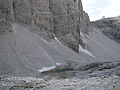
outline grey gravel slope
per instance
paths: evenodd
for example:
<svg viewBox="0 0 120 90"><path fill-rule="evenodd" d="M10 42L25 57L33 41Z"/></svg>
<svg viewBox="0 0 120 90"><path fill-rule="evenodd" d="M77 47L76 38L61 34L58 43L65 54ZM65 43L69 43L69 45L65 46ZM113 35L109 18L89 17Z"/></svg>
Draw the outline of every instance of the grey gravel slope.
<svg viewBox="0 0 120 90"><path fill-rule="evenodd" d="M56 65L56 63L60 63L65 64L65 62L71 61L75 62L74 61L81 65L82 65L95 62L112 61L120 61L120 45L117 43L113 41L104 35L96 28L93 28L93 32L89 33L91 34L89 35L84 34L82 38L87 44L87 50L91 52L96 58L94 58L80 51L78 54L63 45L63 44L56 40L51 41L53 42L48 42L43 39L38 35L29 31L30 28L28 27L24 27L20 25L16 24L12 25L14 32L6 35L1 35L0 38L0 74L20 75L33 75L35 76L39 73L38 70L44 67L46 67Z"/></svg>
<svg viewBox="0 0 120 90"><path fill-rule="evenodd" d="M38 35L29 31L29 28L26 28L22 26L20 26L16 24L17 25L12 25L14 32L6 35L1 35L0 38L0 74L7 74L24 75L30 75L32 72L34 76L38 71L39 69L43 67L52 66L56 64L57 63L64 63L66 59L67 60L71 60L80 61L81 64L85 64L87 61L82 57L77 54L68 48L66 47L56 40L51 41L53 42L48 42L43 39Z"/></svg>
<svg viewBox="0 0 120 90"><path fill-rule="evenodd" d="M93 31L89 33L91 34L87 35L85 35L85 33L83 38L85 42L86 42L88 46L88 50L94 55L95 55L97 61L120 61L120 44L119 44L114 41L110 39L106 36L103 34L101 30L98 29L100 28L93 27Z"/></svg>

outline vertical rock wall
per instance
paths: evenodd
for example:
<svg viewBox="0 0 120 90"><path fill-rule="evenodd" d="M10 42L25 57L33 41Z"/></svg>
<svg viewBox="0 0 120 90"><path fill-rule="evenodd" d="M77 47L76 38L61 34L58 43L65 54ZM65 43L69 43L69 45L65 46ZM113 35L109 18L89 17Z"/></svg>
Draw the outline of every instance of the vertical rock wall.
<svg viewBox="0 0 120 90"><path fill-rule="evenodd" d="M49 9L49 0L14 0L14 15L16 22L20 22L25 24L32 25L33 27L33 31L39 34L40 36L49 41L49 40L53 38L53 18L52 14Z"/></svg>
<svg viewBox="0 0 120 90"><path fill-rule="evenodd" d="M10 24L12 22L10 21L14 21L13 20L12 12L13 14L12 9L12 2L13 4L12 0L0 0L0 34L6 34L8 32L12 32L12 28Z"/></svg>
<svg viewBox="0 0 120 90"><path fill-rule="evenodd" d="M79 44L83 44L82 40L80 36L80 30L85 31L85 32L88 31L88 23L85 22L89 22L88 16L84 13L81 0L0 0L0 32L1 34L12 31L11 23L20 23L28 25L31 25L33 29L31 30L34 32L35 32L45 39L49 41L53 39L54 37L54 35L65 45L77 52L79 51Z"/></svg>
<svg viewBox="0 0 120 90"><path fill-rule="evenodd" d="M78 29L79 12L79 10L77 6L77 2L73 0L50 0L50 9L53 15L54 19L54 32L56 36L62 43L76 51L80 50L78 49L79 47L79 33L80 33Z"/></svg>
<svg viewBox="0 0 120 90"><path fill-rule="evenodd" d="M87 13L85 11L83 14L83 17L80 23L81 31L82 32L86 34L90 34L88 33L92 30L89 17Z"/></svg>

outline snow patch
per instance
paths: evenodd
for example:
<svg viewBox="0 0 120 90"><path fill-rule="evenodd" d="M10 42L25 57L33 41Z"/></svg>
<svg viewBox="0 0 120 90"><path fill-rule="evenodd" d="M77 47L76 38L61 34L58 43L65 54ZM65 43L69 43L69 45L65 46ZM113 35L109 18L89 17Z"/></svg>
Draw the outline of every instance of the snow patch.
<svg viewBox="0 0 120 90"><path fill-rule="evenodd" d="M43 68L38 70L40 73L48 71L54 69L58 66L62 65L62 63L56 63L56 66L44 67Z"/></svg>
<svg viewBox="0 0 120 90"><path fill-rule="evenodd" d="M85 37L85 36L81 31L80 34L82 37L83 42L85 43L85 39L84 41Z"/></svg>
<svg viewBox="0 0 120 90"><path fill-rule="evenodd" d="M81 47L83 46L79 45L79 51L84 53L94 58L96 58L94 55L85 49Z"/></svg>
<svg viewBox="0 0 120 90"><path fill-rule="evenodd" d="M55 66L51 66L49 67L43 67L43 68L38 70L40 73L51 70L57 67Z"/></svg>
<svg viewBox="0 0 120 90"><path fill-rule="evenodd" d="M57 37L54 36L55 40L62 44L63 45L57 38Z"/></svg>
<svg viewBox="0 0 120 90"><path fill-rule="evenodd" d="M82 32L81 31L80 34L83 38L84 36Z"/></svg>
<svg viewBox="0 0 120 90"><path fill-rule="evenodd" d="M54 39L58 42L64 46L58 39L54 34Z"/></svg>
<svg viewBox="0 0 120 90"><path fill-rule="evenodd" d="M56 63L57 67L58 66L62 65L62 63Z"/></svg>

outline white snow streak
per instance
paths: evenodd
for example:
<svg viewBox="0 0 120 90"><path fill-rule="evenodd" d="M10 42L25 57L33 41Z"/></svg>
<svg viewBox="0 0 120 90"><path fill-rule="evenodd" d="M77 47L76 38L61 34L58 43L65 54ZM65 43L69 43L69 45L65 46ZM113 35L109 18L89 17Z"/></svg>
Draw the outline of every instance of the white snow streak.
<svg viewBox="0 0 120 90"><path fill-rule="evenodd" d="M40 73L54 69L58 66L62 65L62 63L56 63L56 66L44 67L43 68L38 70Z"/></svg>
<svg viewBox="0 0 120 90"><path fill-rule="evenodd" d="M94 58L96 58L94 55L85 49L81 47L83 46L79 45L79 51L84 53Z"/></svg>
<svg viewBox="0 0 120 90"><path fill-rule="evenodd" d="M84 36L82 32L81 31L80 34L83 38Z"/></svg>
<svg viewBox="0 0 120 90"><path fill-rule="evenodd" d="M56 63L57 67L58 66L62 65L62 63Z"/></svg>
<svg viewBox="0 0 120 90"><path fill-rule="evenodd" d="M57 38L58 37L54 36L55 40L62 44L63 45Z"/></svg>
<svg viewBox="0 0 120 90"><path fill-rule="evenodd" d="M51 66L49 67L43 67L43 68L38 70L40 73L51 70L57 67L55 66Z"/></svg>

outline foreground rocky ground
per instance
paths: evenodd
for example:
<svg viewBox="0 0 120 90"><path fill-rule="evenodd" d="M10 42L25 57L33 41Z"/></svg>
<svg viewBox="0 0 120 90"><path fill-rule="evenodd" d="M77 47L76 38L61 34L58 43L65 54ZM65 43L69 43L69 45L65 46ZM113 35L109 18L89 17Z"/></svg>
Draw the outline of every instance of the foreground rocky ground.
<svg viewBox="0 0 120 90"><path fill-rule="evenodd" d="M36 77L15 77L5 76L1 76L0 81L0 90L120 90L120 63L118 62L105 62L103 63L95 63L81 67L77 68L75 68L71 66L57 67L56 69L46 72L42 73ZM39 77L41 78L38 78Z"/></svg>

